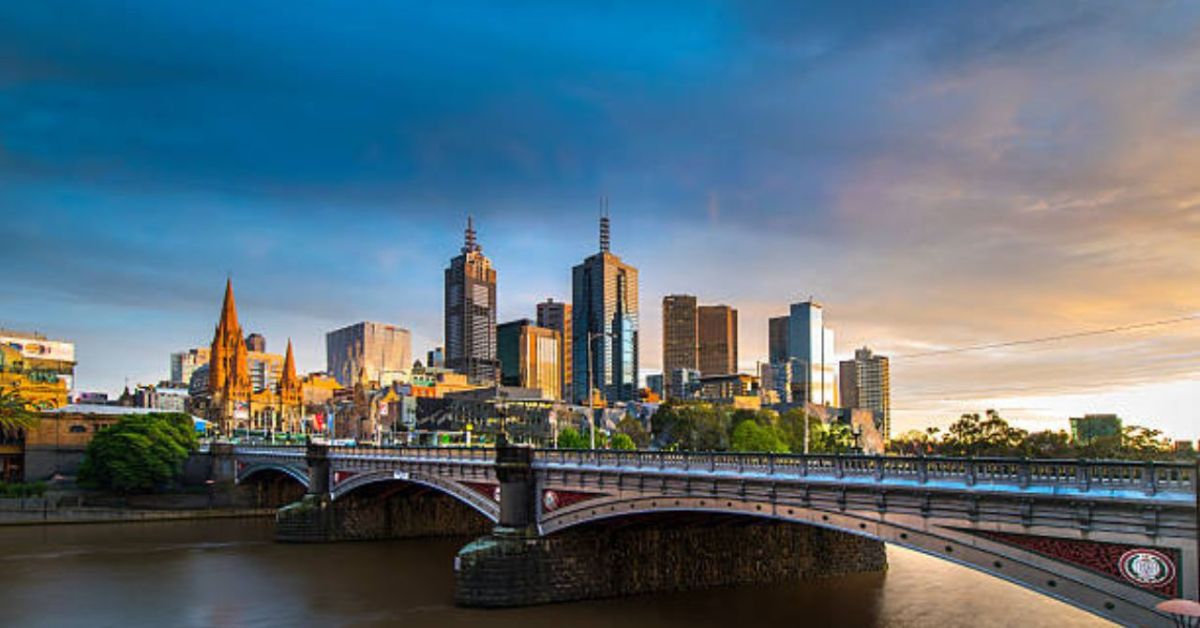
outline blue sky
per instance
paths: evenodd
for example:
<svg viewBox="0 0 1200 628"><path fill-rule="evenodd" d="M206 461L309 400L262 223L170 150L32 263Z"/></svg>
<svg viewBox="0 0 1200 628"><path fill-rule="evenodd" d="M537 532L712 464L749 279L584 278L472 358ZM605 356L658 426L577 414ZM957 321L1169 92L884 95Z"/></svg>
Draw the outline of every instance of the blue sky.
<svg viewBox="0 0 1200 628"><path fill-rule="evenodd" d="M765 356L766 317L811 294L824 302L844 354L865 343L894 356L896 422L904 429L994 405L1031 426L1061 426L1067 414L1111 408L1179 435L1199 435L1188 401L1200 398L1200 323L1027 347L904 361L905 353L1108 327L1200 313L1200 60L1200 6L1183 2L621 3L606 6L560 3L306 3L49 2L0 5L0 203L6 288L0 292L0 325L35 330L78 342L80 387L109 390L165 377L169 352L209 342L226 273L233 273L243 323L278 349L290 335L303 370L323 369L323 332L365 318L411 327L418 352L441 341L441 270L460 245L464 216L475 214L482 243L500 271L501 319L531 316L536 300L568 297L570 266L594 250L597 197L611 197L615 250L642 270L643 370L652 372L660 360L659 300L666 293L687 292L740 307L743 367Z"/></svg>

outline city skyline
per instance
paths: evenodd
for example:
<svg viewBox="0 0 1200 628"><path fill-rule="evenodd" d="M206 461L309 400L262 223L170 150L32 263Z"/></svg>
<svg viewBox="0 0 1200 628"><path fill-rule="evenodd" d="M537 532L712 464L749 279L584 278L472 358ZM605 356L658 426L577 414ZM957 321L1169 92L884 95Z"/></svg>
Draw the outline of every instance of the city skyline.
<svg viewBox="0 0 1200 628"><path fill-rule="evenodd" d="M1193 316L1200 311L1196 169L1197 72L1196 7L1041 5L1018 13L978 4L899 19L817 11L776 22L726 7L667 16L687 26L657 33L655 16L559 15L577 36L544 41L551 53L527 54L517 44L540 26L527 23L482 33L454 26L438 9L362 22L364 46L309 53L336 34L319 15L306 15L297 33L223 25L219 11L149 6L137 17L80 4L78 20L45 28L38 7L0 7L0 48L8 59L0 121L0 201L12 241L3 258L15 272L0 300L0 325L76 342L78 390L119 390L122 384L166 380L168 354L208 344L222 279L232 271L244 310L243 331L262 333L276 350L291 336L301 370L321 369L324 333L364 319L411 328L415 355L441 344L441 269L455 253L468 212L486 229L489 255L502 271L498 321L528 318L546 297L570 302L570 267L594 250L595 198L610 195L622 257L641 271L641 370L658 372L661 295L685 292L738 308L741 371L766 358L767 317L811 294L824 303L843 360L864 344L892 358L894 434L993 406L1016 420L1055 419L1037 426L1063 427L1067 416L1106 411L1194 439L1196 422L1187 409L1200 392L1200 325L1190 322L1016 347L917 357L913 354ZM494 61L448 50L476 39L498 51ZM775 100L744 99L766 84L780 90ZM272 63L283 60L299 75L275 77ZM247 24L261 23L267 11L248 6ZM112 33L137 34L115 47ZM394 61L428 57L429 67ZM753 70L766 57L773 72Z"/></svg>

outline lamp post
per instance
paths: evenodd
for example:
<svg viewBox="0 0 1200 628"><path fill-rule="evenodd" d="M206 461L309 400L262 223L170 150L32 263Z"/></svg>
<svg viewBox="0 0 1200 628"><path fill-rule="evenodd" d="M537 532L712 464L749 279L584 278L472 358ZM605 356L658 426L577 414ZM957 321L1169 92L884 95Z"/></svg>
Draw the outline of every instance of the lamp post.
<svg viewBox="0 0 1200 628"><path fill-rule="evenodd" d="M588 332L587 353L588 390L587 388L589 415L589 423L590 449L596 449L595 435L596 431L596 424L594 411L593 376L592 344L596 338L607 336L616 339L616 334L610 331L594 332Z"/></svg>

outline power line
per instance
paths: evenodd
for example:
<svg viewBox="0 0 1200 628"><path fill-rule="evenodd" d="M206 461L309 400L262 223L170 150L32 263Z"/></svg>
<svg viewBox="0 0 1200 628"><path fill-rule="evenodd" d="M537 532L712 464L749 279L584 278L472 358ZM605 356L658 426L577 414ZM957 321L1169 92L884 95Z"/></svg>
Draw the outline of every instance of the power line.
<svg viewBox="0 0 1200 628"><path fill-rule="evenodd" d="M1192 315L1154 321L1117 326L1103 329L1063 334L1034 338L975 345L896 356L892 359L910 359L991 349L1035 344L1108 334L1171 325L1200 320L1200 312Z"/></svg>

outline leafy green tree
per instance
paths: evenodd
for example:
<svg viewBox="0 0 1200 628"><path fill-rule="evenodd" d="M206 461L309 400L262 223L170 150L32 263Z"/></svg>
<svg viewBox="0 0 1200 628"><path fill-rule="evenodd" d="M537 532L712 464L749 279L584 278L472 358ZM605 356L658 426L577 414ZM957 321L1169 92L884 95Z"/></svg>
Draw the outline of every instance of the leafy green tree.
<svg viewBox="0 0 1200 628"><path fill-rule="evenodd" d="M731 413L728 408L701 402L689 402L687 403L669 403L659 409L653 422L655 439L663 448L674 447L680 450L695 451L725 451L729 449L729 429Z"/></svg>
<svg viewBox="0 0 1200 628"><path fill-rule="evenodd" d="M731 447L734 451L745 452L760 452L783 453L788 452L788 448L774 426L762 426L756 421L751 419L739 422L733 430L731 437Z"/></svg>
<svg viewBox="0 0 1200 628"><path fill-rule="evenodd" d="M817 420L814 425L810 425L810 453L828 453L832 454L849 453L856 451L856 444L853 432L849 425L837 422L825 424Z"/></svg>
<svg viewBox="0 0 1200 628"><path fill-rule="evenodd" d="M14 390L0 389L0 432L16 432L29 429L37 424L37 414L29 408L29 403Z"/></svg>
<svg viewBox="0 0 1200 628"><path fill-rule="evenodd" d="M183 414L155 413L144 415L131 415L123 417L115 424L103 430L94 437L88 447L78 475L82 485L103 488L122 493L144 493L165 487L178 478L184 462L198 442L191 417Z"/></svg>
<svg viewBox="0 0 1200 628"><path fill-rule="evenodd" d="M1022 455L1032 458L1062 458L1075 456L1075 452L1070 442L1070 435L1064 431L1046 430L1029 434L1020 445Z"/></svg>
<svg viewBox="0 0 1200 628"><path fill-rule="evenodd" d="M995 410L988 409L982 419L978 413L962 415L960 419L950 426L942 441L944 454L966 456L1015 456L1021 454L1021 446L1028 434L1025 430L1010 426Z"/></svg>
<svg viewBox="0 0 1200 628"><path fill-rule="evenodd" d="M641 422L632 416L627 414L617 424L616 429L619 434L627 436L635 446L632 448L644 449L649 446L651 439L650 433Z"/></svg>
<svg viewBox="0 0 1200 628"><path fill-rule="evenodd" d="M628 434L621 432L616 432L611 436L609 443L609 448L616 450L633 450L637 448L633 440Z"/></svg>
<svg viewBox="0 0 1200 628"><path fill-rule="evenodd" d="M557 443L558 448L563 449L586 449L590 447L589 439L572 427L565 427L560 430L558 434Z"/></svg>

